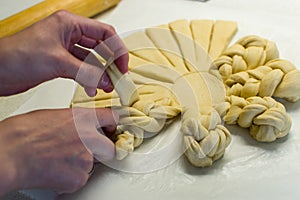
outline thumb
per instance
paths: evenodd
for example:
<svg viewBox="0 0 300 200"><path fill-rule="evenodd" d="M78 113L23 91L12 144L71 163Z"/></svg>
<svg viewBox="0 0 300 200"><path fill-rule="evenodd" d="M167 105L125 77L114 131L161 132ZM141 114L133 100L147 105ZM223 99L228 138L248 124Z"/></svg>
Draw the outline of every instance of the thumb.
<svg viewBox="0 0 300 200"><path fill-rule="evenodd" d="M115 155L115 147L113 142L107 137L98 130L104 127L117 127L119 117L116 113L110 109L106 108L87 109L81 108L73 108L72 111L76 129L79 136L82 142L85 146L98 161L105 161L113 159Z"/></svg>
<svg viewBox="0 0 300 200"><path fill-rule="evenodd" d="M103 134L99 134L99 131L92 140L88 142L89 148L92 152L94 156L94 158L98 160L99 161L105 161L113 159L115 155L115 147L112 141ZM115 129L118 123L119 119L119 118L118 114L114 111L110 109L96 108L98 109L95 109L99 125L98 127L95 127L97 132L99 129L104 130L105 128L114 129Z"/></svg>
<svg viewBox="0 0 300 200"><path fill-rule="evenodd" d="M95 128L95 133L93 137L90 137L86 139L83 141L86 146L91 152L96 160L101 162L102 161L107 161L112 160L115 156L115 148L114 144L110 139L103 135L98 133L96 129Z"/></svg>

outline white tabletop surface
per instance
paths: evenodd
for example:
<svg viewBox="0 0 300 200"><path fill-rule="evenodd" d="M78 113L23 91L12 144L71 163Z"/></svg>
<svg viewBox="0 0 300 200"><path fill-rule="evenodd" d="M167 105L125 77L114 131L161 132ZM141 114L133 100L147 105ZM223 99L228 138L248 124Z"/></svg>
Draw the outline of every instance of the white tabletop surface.
<svg viewBox="0 0 300 200"><path fill-rule="evenodd" d="M189 166L184 159L180 159L166 168L152 173L142 174L133 174L120 172L105 166L98 166L95 172L86 186L81 190L73 194L60 196L60 200L73 200L86 199L90 200L103 199L144 199L179 199L285 199L298 199L300 192L299 188L300 180L300 126L298 122L300 115L300 102L296 103L285 103L288 112L293 120L293 125L289 136L272 144L263 144L253 141L242 129L232 128L234 132L231 144L228 148L223 159L210 168L200 169ZM294 0L254 0L250 1L232 0L211 0L205 3L197 1L181 0L123 0L118 6L102 15L96 17L95 19L112 24L121 35L133 30L166 23L178 19L223 19L237 21L239 30L233 41L246 35L255 34L269 39L276 42L282 59L288 59L300 69L300 59L299 55L300 49L300 1ZM22 104L12 99L10 105L16 109L9 112L12 115L39 108L68 107L73 94L74 82L63 79L58 79L46 83L40 86L31 93ZM0 20L39 1L33 0L11 1L0 1ZM45 199L49 193L45 192L40 199Z"/></svg>

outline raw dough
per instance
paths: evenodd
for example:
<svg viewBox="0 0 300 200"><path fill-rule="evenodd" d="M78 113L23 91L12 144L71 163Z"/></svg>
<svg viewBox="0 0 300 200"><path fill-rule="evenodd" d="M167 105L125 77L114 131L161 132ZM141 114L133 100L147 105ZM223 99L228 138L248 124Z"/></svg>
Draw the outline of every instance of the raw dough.
<svg viewBox="0 0 300 200"><path fill-rule="evenodd" d="M237 124L244 128L250 128L250 133L252 137L259 141L266 142L271 142L288 134L291 127L291 120L282 104L275 101L272 97L282 98L292 102L299 100L300 96L300 72L293 64L286 60L279 59L279 54L275 43L253 35L242 38L226 50L219 58L215 60L213 64L219 71L227 90L228 102L230 103L230 107L224 119L227 124Z"/></svg>
<svg viewBox="0 0 300 200"><path fill-rule="evenodd" d="M236 22L220 20L217 20L213 28L213 32L209 49L209 55L211 56L212 60L214 60L220 56L223 51L224 51L231 40L235 34L237 30L237 26Z"/></svg>
<svg viewBox="0 0 300 200"><path fill-rule="evenodd" d="M231 106L224 118L225 123L230 124L237 124L244 128L250 128L250 135L254 138L259 141L266 142L271 142L277 139L285 136L289 133L291 126L291 119L286 112L285 107L281 103L277 102L271 97L265 97L261 98L256 96L245 99L241 97L232 96L227 100L230 102Z"/></svg>
<svg viewBox="0 0 300 200"><path fill-rule="evenodd" d="M210 69L211 61L208 54L209 48L215 55L226 47L236 30L231 27L226 31L225 39L217 39L221 36L218 31L223 23L228 24L232 23L221 21L215 22L207 20L194 20L190 22L186 20L178 20L165 25L151 28L131 34L123 40L129 51L129 74L121 75L115 66L111 66L108 73L114 76L111 81L115 84L121 81L125 88L131 79L136 87L137 98L130 97L122 87L117 93L107 94L99 90L95 98L88 98L83 94L84 90L79 87L75 94L72 106L105 107L112 107L119 113L120 119L117 131L113 138L116 145L116 159L123 159L142 143L144 132L159 134L160 130L180 114L182 115L181 131L184 138L183 148L188 159L193 165L200 167L210 166L215 161L222 157L231 140L230 133L222 124L221 118L228 107L228 102L225 102L226 91L217 69ZM129 90L133 91L133 86L128 86ZM218 45L212 43L212 39L214 43L221 41ZM214 32L214 25L217 27ZM130 77L125 79L123 76Z"/></svg>

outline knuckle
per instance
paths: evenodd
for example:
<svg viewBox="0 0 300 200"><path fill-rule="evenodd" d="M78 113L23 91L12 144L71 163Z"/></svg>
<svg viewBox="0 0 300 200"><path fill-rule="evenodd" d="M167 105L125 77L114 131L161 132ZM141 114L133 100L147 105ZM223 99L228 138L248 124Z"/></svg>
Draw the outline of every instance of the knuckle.
<svg viewBox="0 0 300 200"><path fill-rule="evenodd" d="M75 175L74 180L70 185L70 188L65 192L67 193L71 193L75 192L84 186L87 182L89 177L87 173L81 172L83 173L79 173L76 177Z"/></svg>
<svg viewBox="0 0 300 200"><path fill-rule="evenodd" d="M107 25L107 30L112 33L116 33L116 32L115 28L111 25Z"/></svg>
<svg viewBox="0 0 300 200"><path fill-rule="evenodd" d="M60 10L56 11L47 18L46 20L49 20L50 24L55 24L55 26L62 28L61 26L62 26L67 23L70 23L72 18L72 13L68 12L70 11L64 10Z"/></svg>
<svg viewBox="0 0 300 200"><path fill-rule="evenodd" d="M81 168L88 173L90 169L91 170L93 168L93 164L94 160L92 155L87 151L86 152L81 154L79 160Z"/></svg>
<svg viewBox="0 0 300 200"><path fill-rule="evenodd" d="M74 193L75 192L84 186L87 182L89 177L87 173L82 171L82 170L78 172L77 170L71 173L67 173L69 177L65 177L55 186L51 188L59 194L72 193Z"/></svg>
<svg viewBox="0 0 300 200"><path fill-rule="evenodd" d="M61 9L63 10L59 10L53 13L53 16L61 18L64 18L70 15L71 13L69 11L65 10Z"/></svg>

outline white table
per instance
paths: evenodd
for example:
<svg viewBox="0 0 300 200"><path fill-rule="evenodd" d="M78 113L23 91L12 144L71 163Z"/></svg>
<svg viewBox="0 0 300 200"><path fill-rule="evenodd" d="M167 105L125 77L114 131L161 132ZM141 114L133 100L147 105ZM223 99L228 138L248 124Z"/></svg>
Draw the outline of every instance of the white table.
<svg viewBox="0 0 300 200"><path fill-rule="evenodd" d="M294 104L286 103L286 108L293 120L293 125L289 137L284 140L280 140L272 144L260 144L254 141L240 129L236 128L231 129L234 131L232 141L225 154L224 158L208 169L198 169L187 165L184 159L180 159L170 166L156 172L144 174L133 174L120 172L105 166L99 166L86 186L81 190L73 194L60 196L59 200L100 199L141 199L145 200L150 199L250 199L296 199L300 194L299 186L300 182L300 126L298 122L300 111L300 102ZM295 0L280 1L276 0L254 0L250 1L232 0L213 0L203 3L195 1L181 0L123 0L118 6L95 19L115 25L117 31L122 35L129 31L170 22L177 19L222 19L238 21L239 30L233 41L245 35L255 34L269 39L276 42L282 58L289 60L300 68L300 59L299 55L300 49L300 2ZM73 94L74 82L67 80L59 79L44 84L37 88L24 104L14 114L38 108L53 107L67 107ZM18 1L18 8L23 8L25 1ZM0 13L6 9L2 6L4 2L0 2ZM7 13L13 12L17 8L12 7ZM50 193L44 192L44 198L49 197ZM36 1L26 1L26 5ZM11 0L7 5L14 4Z"/></svg>

